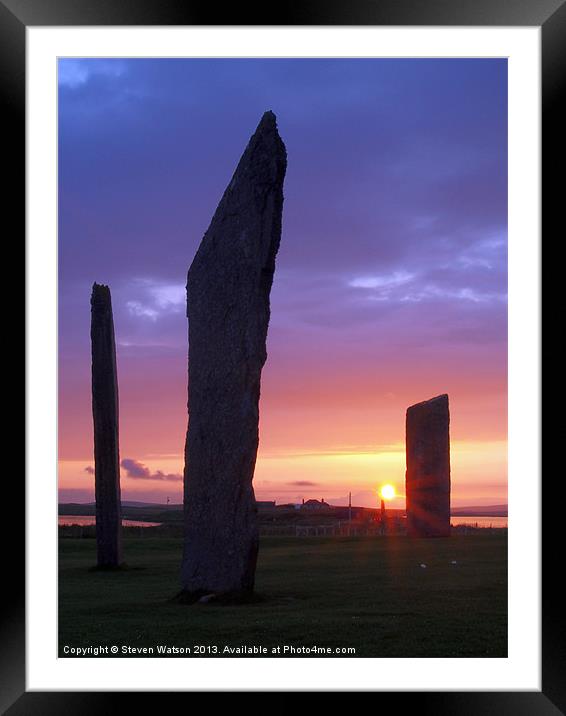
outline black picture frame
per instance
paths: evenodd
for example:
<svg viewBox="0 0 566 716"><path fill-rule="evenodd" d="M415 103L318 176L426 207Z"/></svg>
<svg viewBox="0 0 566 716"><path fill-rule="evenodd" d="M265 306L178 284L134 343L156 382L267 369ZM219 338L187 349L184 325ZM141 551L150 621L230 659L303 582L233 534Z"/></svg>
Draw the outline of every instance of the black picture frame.
<svg viewBox="0 0 566 716"><path fill-rule="evenodd" d="M145 25L308 25L540 26L542 39L542 98L543 228L560 227L558 212L563 203L564 182L554 180L554 168L566 121L564 110L558 105L566 83L566 0L357 0L340 3L336 0L314 0L276 5L188 2L173 0L0 0L0 92L3 100L4 176L8 181L3 194L3 219L14 237L25 234L25 84L26 26ZM558 551L563 539L559 510L563 507L551 489L543 489L542 617L542 690L538 692L507 691L487 692L379 692L379 709L391 709L391 697L395 698L394 707L416 708L420 714L484 714L541 716L566 712L566 646L563 610L563 592L558 581L563 572ZM5 503L12 513L9 546L3 552L4 599L0 636L0 709L10 716L34 714L108 714L135 708L142 698L144 708L162 705L163 693L130 693L28 692L25 686L25 586L24 479L15 477L7 481ZM184 693L169 693L168 698L190 698Z"/></svg>

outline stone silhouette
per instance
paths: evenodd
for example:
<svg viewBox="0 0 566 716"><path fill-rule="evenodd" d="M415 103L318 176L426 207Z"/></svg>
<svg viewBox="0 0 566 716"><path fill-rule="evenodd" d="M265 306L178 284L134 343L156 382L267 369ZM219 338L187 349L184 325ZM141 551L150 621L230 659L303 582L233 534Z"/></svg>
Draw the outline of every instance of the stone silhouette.
<svg viewBox="0 0 566 716"><path fill-rule="evenodd" d="M198 249L188 273L187 288L187 314L189 321L189 418L185 452L184 494L185 526L181 598L189 602L211 594L246 598L253 590L258 546L258 531L254 491L252 483L258 446L259 401L261 371L266 359L266 340L270 311L269 299L275 268L275 259L280 243L283 200L283 183L286 170L286 149L278 133L275 115L266 111L249 142Z"/></svg>
<svg viewBox="0 0 566 716"><path fill-rule="evenodd" d="M449 408L448 395L444 394L409 407L406 416L406 494L407 532L409 536L426 537L435 537L450 536L450 455L449 432Z"/></svg>
<svg viewBox="0 0 566 716"><path fill-rule="evenodd" d="M91 298L92 399L94 430L97 565L102 568L110 568L119 566L122 560L121 539L121 500L120 491L118 390L114 328L110 290L107 286L94 283Z"/></svg>

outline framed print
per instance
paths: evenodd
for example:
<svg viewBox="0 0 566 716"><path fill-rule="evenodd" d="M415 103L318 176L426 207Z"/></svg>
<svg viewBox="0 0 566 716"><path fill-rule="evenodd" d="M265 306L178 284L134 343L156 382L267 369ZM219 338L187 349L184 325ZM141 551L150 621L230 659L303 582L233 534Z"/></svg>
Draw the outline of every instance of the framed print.
<svg viewBox="0 0 566 716"><path fill-rule="evenodd" d="M131 11L105 2L39 3L1 0L3 84L12 147L9 212L26 233L27 421L25 502L22 480L9 480L10 504L26 504L9 556L14 598L3 619L3 707L8 714L116 711L125 698L155 698L151 692L214 691L376 691L436 713L561 713L565 710L563 618L553 565L559 520L552 490L542 490L540 420L540 218L549 226L558 205L556 184L541 180L563 125L556 98L563 87L566 12L562 3L515 4L355 3L347 9L312 6L255 18L247 8L228 8L213 19L203 7L143 3Z"/></svg>

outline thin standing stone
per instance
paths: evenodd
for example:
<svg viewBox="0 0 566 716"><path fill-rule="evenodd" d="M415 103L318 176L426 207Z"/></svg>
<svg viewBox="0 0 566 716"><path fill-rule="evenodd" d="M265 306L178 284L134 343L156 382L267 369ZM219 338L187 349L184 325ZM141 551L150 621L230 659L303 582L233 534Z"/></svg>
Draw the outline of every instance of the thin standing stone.
<svg viewBox="0 0 566 716"><path fill-rule="evenodd" d="M94 433L97 563L99 567L118 567L122 561L121 534L121 504L120 491L118 390L114 328L110 290L108 286L93 283L91 299L92 394L92 402Z"/></svg>

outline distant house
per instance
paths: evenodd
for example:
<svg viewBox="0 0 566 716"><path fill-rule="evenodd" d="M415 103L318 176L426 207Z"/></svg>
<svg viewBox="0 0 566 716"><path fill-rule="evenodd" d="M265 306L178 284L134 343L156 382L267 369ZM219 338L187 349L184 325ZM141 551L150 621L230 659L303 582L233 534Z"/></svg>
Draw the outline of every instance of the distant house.
<svg viewBox="0 0 566 716"><path fill-rule="evenodd" d="M332 509L332 506L327 503L323 500L319 501L315 499L310 499L303 502L300 509L311 510L325 510Z"/></svg>
<svg viewBox="0 0 566 716"><path fill-rule="evenodd" d="M276 505L276 501L256 501L256 506L259 512L260 511L266 511L275 509Z"/></svg>

